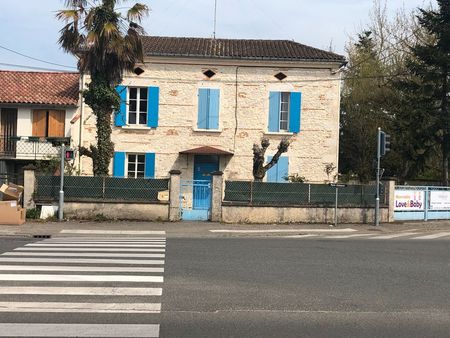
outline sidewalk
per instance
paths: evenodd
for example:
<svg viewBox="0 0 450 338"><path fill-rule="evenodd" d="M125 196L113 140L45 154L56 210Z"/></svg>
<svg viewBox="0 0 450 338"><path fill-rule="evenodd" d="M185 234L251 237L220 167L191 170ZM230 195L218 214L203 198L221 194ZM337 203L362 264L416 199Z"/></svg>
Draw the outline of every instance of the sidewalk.
<svg viewBox="0 0 450 338"><path fill-rule="evenodd" d="M286 234L287 230L292 230L289 235L299 235L309 233L315 230L333 233L341 231L344 229L352 229L354 233L391 233L407 231L425 232L438 231L450 231L450 221L409 222L401 223L382 224L378 227L366 224L339 224L337 228L331 227L327 224L225 224L209 222L150 222L116 221L101 222L83 221L45 222L32 222L30 221L21 226L9 225L0 225L0 236L23 236L27 237L51 235L52 236L58 235L63 236L78 236L67 234L59 234L63 230L121 230L132 231L165 230L168 237L233 237L240 236L263 237L276 235L278 230L282 233ZM218 232L212 232L209 230L237 230L252 231L248 233ZM254 232L258 230L262 232Z"/></svg>

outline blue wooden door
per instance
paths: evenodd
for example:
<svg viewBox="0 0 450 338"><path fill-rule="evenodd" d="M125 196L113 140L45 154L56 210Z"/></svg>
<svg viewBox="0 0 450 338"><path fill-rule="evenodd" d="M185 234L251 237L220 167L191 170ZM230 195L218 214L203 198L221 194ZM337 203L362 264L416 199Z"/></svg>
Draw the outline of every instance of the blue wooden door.
<svg viewBox="0 0 450 338"><path fill-rule="evenodd" d="M194 182L200 182L199 187L194 184L193 195L193 210L206 210L209 212L211 205L211 187L212 179L211 172L217 171L219 168L219 160L218 156L197 155L194 159ZM206 183L206 189L204 188Z"/></svg>

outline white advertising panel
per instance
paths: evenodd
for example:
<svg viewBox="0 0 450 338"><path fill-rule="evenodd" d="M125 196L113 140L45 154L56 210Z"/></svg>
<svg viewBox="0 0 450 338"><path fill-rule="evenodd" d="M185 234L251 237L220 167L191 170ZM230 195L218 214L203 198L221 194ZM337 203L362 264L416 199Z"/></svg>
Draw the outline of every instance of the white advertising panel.
<svg viewBox="0 0 450 338"><path fill-rule="evenodd" d="M433 210L450 210L450 191L445 191L433 190L431 191L430 192L430 209Z"/></svg>
<svg viewBox="0 0 450 338"><path fill-rule="evenodd" d="M415 211L424 210L424 197L425 192L420 190L395 190L394 197L395 202L395 206L394 211Z"/></svg>

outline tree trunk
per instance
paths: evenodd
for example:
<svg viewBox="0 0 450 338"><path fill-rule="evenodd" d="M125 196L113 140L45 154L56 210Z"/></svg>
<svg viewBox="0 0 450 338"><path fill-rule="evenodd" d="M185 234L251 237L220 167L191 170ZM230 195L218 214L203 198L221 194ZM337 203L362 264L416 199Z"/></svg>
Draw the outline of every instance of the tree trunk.
<svg viewBox="0 0 450 338"><path fill-rule="evenodd" d="M96 162L94 166L94 176L108 176L109 172L109 165L113 156L114 146L111 140L111 135L112 131L111 124L111 111L101 111L96 114L97 118L97 158L92 160Z"/></svg>

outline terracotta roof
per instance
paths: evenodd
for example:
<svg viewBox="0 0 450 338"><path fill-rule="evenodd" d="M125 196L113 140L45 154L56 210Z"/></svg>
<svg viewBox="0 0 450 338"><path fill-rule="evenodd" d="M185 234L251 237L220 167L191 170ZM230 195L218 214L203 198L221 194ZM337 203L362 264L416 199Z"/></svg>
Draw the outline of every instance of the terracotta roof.
<svg viewBox="0 0 450 338"><path fill-rule="evenodd" d="M0 70L0 103L36 104L74 106L78 105L79 93L79 73L37 72L11 71L4 71Z"/></svg>
<svg viewBox="0 0 450 338"><path fill-rule="evenodd" d="M142 38L145 56L163 56L186 57L219 58L251 60L296 61L318 61L345 62L345 57L337 54L325 51L288 40L254 40L232 39L193 38L185 37L168 37L146 36Z"/></svg>
<svg viewBox="0 0 450 338"><path fill-rule="evenodd" d="M190 154L209 155L233 155L233 153L228 151L227 151L217 148L209 146L204 146L196 148L195 148L178 152L181 154Z"/></svg>

